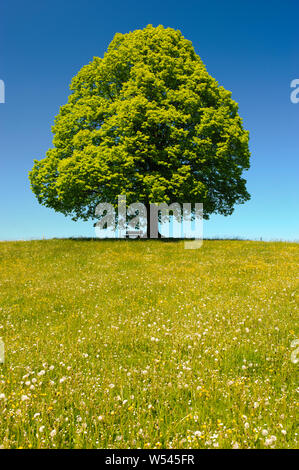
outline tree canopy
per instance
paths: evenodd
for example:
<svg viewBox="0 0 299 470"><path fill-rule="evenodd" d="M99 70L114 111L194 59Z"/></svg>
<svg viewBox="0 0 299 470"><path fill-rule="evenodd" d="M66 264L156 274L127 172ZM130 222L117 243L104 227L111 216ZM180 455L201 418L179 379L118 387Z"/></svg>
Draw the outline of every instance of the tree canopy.
<svg viewBox="0 0 299 470"><path fill-rule="evenodd" d="M103 58L96 57L81 69L71 82L71 93L66 104L61 107L53 126L53 145L42 160L34 160L34 165L29 175L32 189L39 202L76 220L94 218L96 205L100 202L110 202L116 205L118 195L125 194L128 204L138 201L145 203L203 202L205 219L212 213L227 215L232 213L235 204L243 203L250 198L242 172L249 168L249 133L244 128L238 112L238 105L231 97L231 92L223 88L207 71L200 57L195 53L192 43L183 37L180 31L161 26L155 27L149 25L144 29L124 34L116 33Z"/></svg>

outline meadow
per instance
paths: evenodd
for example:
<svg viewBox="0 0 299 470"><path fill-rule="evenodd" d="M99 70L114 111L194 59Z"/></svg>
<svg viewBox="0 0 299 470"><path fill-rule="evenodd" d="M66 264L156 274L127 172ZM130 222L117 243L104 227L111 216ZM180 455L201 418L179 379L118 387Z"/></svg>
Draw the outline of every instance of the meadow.
<svg viewBox="0 0 299 470"><path fill-rule="evenodd" d="M297 448L298 436L296 425L298 364L294 359L292 343L298 338L298 279L299 247L297 243L205 240L202 249L186 250L183 242L75 240L0 242L0 333L5 345L5 363L0 365L0 448Z"/></svg>

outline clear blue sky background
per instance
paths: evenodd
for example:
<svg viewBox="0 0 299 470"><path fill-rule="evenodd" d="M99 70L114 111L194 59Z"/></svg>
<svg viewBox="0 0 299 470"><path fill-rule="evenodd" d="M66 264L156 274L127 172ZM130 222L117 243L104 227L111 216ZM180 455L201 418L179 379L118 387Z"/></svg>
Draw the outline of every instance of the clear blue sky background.
<svg viewBox="0 0 299 470"><path fill-rule="evenodd" d="M34 158L43 158L52 141L51 126L55 116L68 97L70 80L82 66L92 60L93 56L102 56L116 32L125 33L151 24L180 29L185 37L193 42L196 51L201 57L209 72L219 83L232 92L251 137L250 144L252 155L251 168L246 174L252 199L244 205L237 206L231 217L213 216L204 226L204 236L237 236L251 238L299 240L298 188L299 184L299 141L298 136L299 106L290 102L290 80L299 77L298 29L299 13L299 0L193 1L179 1L157 0L145 1L55 0L16 1L2 0L0 8L0 77L6 84L6 104L0 104L0 239L25 239L46 237L95 236L92 222L74 222L60 214L39 205L31 192L28 180L28 171L32 168Z"/></svg>

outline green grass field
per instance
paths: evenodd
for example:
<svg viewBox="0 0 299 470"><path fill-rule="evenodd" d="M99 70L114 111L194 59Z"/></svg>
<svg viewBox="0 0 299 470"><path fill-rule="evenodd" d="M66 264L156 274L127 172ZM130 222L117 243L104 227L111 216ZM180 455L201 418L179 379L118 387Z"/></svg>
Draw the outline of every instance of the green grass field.
<svg viewBox="0 0 299 470"><path fill-rule="evenodd" d="M186 250L183 242L141 241L115 241L45 240L40 241L0 243L0 334L5 344L5 362L0 367L0 448L296 448L298 436L296 430L296 397L298 364L293 360L291 343L298 338L298 275L299 247L296 243L236 241L204 241L202 249Z"/></svg>

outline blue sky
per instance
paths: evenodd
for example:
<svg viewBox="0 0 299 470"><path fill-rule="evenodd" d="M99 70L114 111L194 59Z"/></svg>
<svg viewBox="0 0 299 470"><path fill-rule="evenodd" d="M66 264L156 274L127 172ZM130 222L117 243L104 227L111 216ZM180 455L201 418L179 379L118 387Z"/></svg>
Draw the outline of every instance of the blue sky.
<svg viewBox="0 0 299 470"><path fill-rule="evenodd" d="M204 225L204 237L223 236L251 238L299 240L299 200L298 196L299 176L299 142L298 138L299 104L290 103L291 81L299 76L298 32L299 4L297 0L229 1L191 1L177 2L152 0L147 2L125 1L104 2L93 0L10 1L4 0L0 7L0 79L4 80L6 88L6 103L0 105L0 216L0 240L79 236L95 236L93 222L76 222L38 204L30 189L27 175L35 159L41 159L52 144L51 126L60 106L67 101L70 79L95 56L102 57L116 32L125 33L151 24L180 29L184 36L189 39L207 67L208 72L223 86L232 91L232 96L239 104L239 111L250 134L251 168L246 174L251 201L237 207L231 217L213 216Z"/></svg>

